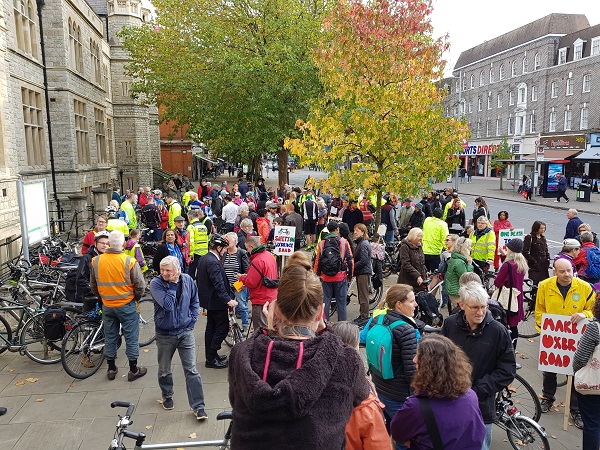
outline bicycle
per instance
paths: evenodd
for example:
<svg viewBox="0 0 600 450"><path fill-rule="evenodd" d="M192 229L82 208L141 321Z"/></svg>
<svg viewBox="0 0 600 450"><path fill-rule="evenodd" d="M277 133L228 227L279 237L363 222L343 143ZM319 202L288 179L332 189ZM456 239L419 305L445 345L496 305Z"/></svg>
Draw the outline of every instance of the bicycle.
<svg viewBox="0 0 600 450"><path fill-rule="evenodd" d="M373 311L376 307L381 299L383 292L383 287L382 285L377 288L373 287L372 276L369 279L368 291L369 301L369 311ZM358 298L358 292L357 279L358 278L354 277L351 282L348 288L347 299L347 304L349 304L353 296L354 297ZM333 313L334 311L334 299L332 299L332 305L331 307ZM335 305L335 309L337 309L337 305Z"/></svg>
<svg viewBox="0 0 600 450"><path fill-rule="evenodd" d="M124 416L119 416L116 426L114 436L109 446L109 450L125 450L125 446L123 443L124 438L135 439L135 445L132 450L159 449L169 449L199 447L214 447L223 450L230 449L230 444L232 432L233 415L231 411L220 412L216 417L217 421L230 420L228 427L222 440L198 441L190 441L175 443L149 444L144 444L146 437L145 433L128 431L128 427L133 424L131 418L135 408L135 404L119 401L111 402L111 408L122 407L127 409Z"/></svg>
<svg viewBox="0 0 600 450"><path fill-rule="evenodd" d="M528 449L526 448L549 450L550 448L545 430L533 419L522 414L516 406L512 399L512 394L510 388L506 388L496 395L496 417L494 422L497 426L506 431L509 442L514 449L519 450Z"/></svg>
<svg viewBox="0 0 600 450"><path fill-rule="evenodd" d="M83 319L74 324L62 340L60 360L66 372L74 378L83 379L90 377L97 372L105 359L104 352L105 339L100 309L97 308L85 315ZM153 301L147 297L138 301L140 316L139 322L140 326L139 346L144 347L155 341L154 318L154 308ZM120 344L122 335L120 334L118 339Z"/></svg>
<svg viewBox="0 0 600 450"><path fill-rule="evenodd" d="M493 267L486 263L481 266L474 259L473 262L474 272L478 274L481 280L483 286L486 291L490 297L491 297L495 289L494 281L496 276L496 272L494 271Z"/></svg>
<svg viewBox="0 0 600 450"><path fill-rule="evenodd" d="M536 304L536 297L538 286L531 280L527 279L524 283L529 289L523 291L523 298L524 318L518 325L518 336L524 338L533 338L539 336L539 333L536 328L535 310Z"/></svg>
<svg viewBox="0 0 600 450"><path fill-rule="evenodd" d="M225 344L230 348L239 343L245 340L244 333L242 328L237 321L235 315L234 308L229 307L228 311L229 319L229 329L228 334L224 341Z"/></svg>

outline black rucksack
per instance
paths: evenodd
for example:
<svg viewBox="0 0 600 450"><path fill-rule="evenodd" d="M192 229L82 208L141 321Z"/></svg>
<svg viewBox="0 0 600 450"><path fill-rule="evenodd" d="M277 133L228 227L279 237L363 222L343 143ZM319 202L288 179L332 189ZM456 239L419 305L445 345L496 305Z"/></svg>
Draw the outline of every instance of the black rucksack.
<svg viewBox="0 0 600 450"><path fill-rule="evenodd" d="M43 326L44 336L46 339L54 341L61 340L64 336L65 332L66 314L65 310L58 308L50 308L45 311L43 317L44 322Z"/></svg>
<svg viewBox="0 0 600 450"><path fill-rule="evenodd" d="M324 241L324 244L319 256L318 265L318 270L319 272L329 276L334 276L344 269L344 259L342 256L342 249L343 243L341 238L329 238Z"/></svg>
<svg viewBox="0 0 600 450"><path fill-rule="evenodd" d="M76 302L77 288L77 283L76 285L77 277L77 271L78 270L74 269L69 271L66 275L65 280L65 296L68 302Z"/></svg>

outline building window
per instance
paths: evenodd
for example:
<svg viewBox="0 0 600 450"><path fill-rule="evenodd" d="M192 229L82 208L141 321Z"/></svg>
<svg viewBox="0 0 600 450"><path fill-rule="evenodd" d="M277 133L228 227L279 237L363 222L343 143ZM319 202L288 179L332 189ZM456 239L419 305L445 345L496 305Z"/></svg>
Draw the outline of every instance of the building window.
<svg viewBox="0 0 600 450"><path fill-rule="evenodd" d="M478 119L476 131L476 136L477 138L481 138L481 121L482 120Z"/></svg>
<svg viewBox="0 0 600 450"><path fill-rule="evenodd" d="M524 74L528 72L528 61L527 57L524 57L522 61L522 73Z"/></svg>
<svg viewBox="0 0 600 450"><path fill-rule="evenodd" d="M553 81L551 84L551 98L557 98L558 96L558 85L556 81Z"/></svg>
<svg viewBox="0 0 600 450"><path fill-rule="evenodd" d="M596 37L592 39L591 44L591 56L593 56L600 55L600 37Z"/></svg>
<svg viewBox="0 0 600 450"><path fill-rule="evenodd" d="M531 133L535 133L537 132L536 115L535 110L531 112L530 117L530 125L529 132Z"/></svg>
<svg viewBox="0 0 600 450"><path fill-rule="evenodd" d="M541 65L540 56L539 52L538 54L537 52L534 57L534 71L539 69Z"/></svg>
<svg viewBox="0 0 600 450"><path fill-rule="evenodd" d="M564 131L569 131L571 130L572 112L570 108L570 105L567 105L566 108L564 116Z"/></svg>
<svg viewBox="0 0 600 450"><path fill-rule="evenodd" d="M133 156L133 142L130 140L125 140L124 143L125 151L125 155L128 156Z"/></svg>
<svg viewBox="0 0 600 450"><path fill-rule="evenodd" d="M455 85L455 92L458 92L460 88L460 84L459 80L456 80Z"/></svg>
<svg viewBox="0 0 600 450"><path fill-rule="evenodd" d="M496 136L500 136L501 134L501 120L502 119L498 118L496 120Z"/></svg>
<svg viewBox="0 0 600 450"><path fill-rule="evenodd" d="M15 31L18 49L27 54L37 58L38 56L38 43L36 27L36 16L37 12L34 0L13 0L13 5L15 24Z"/></svg>
<svg viewBox="0 0 600 450"><path fill-rule="evenodd" d="M113 136L112 122L112 118L107 117L106 122L106 135L107 139L108 159L108 163L114 163L115 161L114 143Z"/></svg>
<svg viewBox="0 0 600 450"><path fill-rule="evenodd" d="M69 31L70 53L70 61L72 68L73 68L80 73L83 73L83 46L81 40L81 30L79 26L73 20L69 19Z"/></svg>
<svg viewBox="0 0 600 450"><path fill-rule="evenodd" d="M580 114L580 130L586 130L588 127L588 108L586 103L584 103L581 109Z"/></svg>
<svg viewBox="0 0 600 450"><path fill-rule="evenodd" d="M532 101L536 101L538 100L538 96L537 87L538 86L534 85L531 88L531 99Z"/></svg>
<svg viewBox="0 0 600 450"><path fill-rule="evenodd" d="M567 48L561 48L563 49L559 49L558 58L558 65L565 64L567 60Z"/></svg>
<svg viewBox="0 0 600 450"><path fill-rule="evenodd" d="M518 135L522 135L524 131L523 128L525 116L517 116L516 119L515 134Z"/></svg>
<svg viewBox="0 0 600 450"><path fill-rule="evenodd" d="M511 76L514 77L517 75L516 68L516 61L513 61L511 64Z"/></svg>
<svg viewBox="0 0 600 450"><path fill-rule="evenodd" d="M573 95L573 78L568 78L566 84L566 96Z"/></svg>
<svg viewBox="0 0 600 450"><path fill-rule="evenodd" d="M514 93L513 91L509 91L509 106L513 106L514 104Z"/></svg>
<svg viewBox="0 0 600 450"><path fill-rule="evenodd" d="M472 90L475 86L474 85L474 76L475 75L471 74L470 79L470 87Z"/></svg>
<svg viewBox="0 0 600 450"><path fill-rule="evenodd" d="M490 123L490 119L486 119L486 137L489 137L491 134Z"/></svg>
<svg viewBox="0 0 600 450"><path fill-rule="evenodd" d="M104 111L94 107L95 130L96 140L96 145L98 158L98 162L103 163L107 163L108 161L106 142L105 118Z"/></svg>
<svg viewBox="0 0 600 450"><path fill-rule="evenodd" d="M466 104L464 99L463 98L459 104L459 113L461 116L465 114Z"/></svg>
<svg viewBox="0 0 600 450"><path fill-rule="evenodd" d="M109 73L108 68L108 64L103 64L103 70L102 74L103 78L103 87L108 97L110 94Z"/></svg>
<svg viewBox="0 0 600 450"><path fill-rule="evenodd" d="M502 107L502 95L503 94L499 93L497 95L497 107L500 108Z"/></svg>
<svg viewBox="0 0 600 450"><path fill-rule="evenodd" d="M30 166L45 166L47 163L43 130L43 109L42 94L22 87L21 92L22 96L23 118L27 164Z"/></svg>
<svg viewBox="0 0 600 450"><path fill-rule="evenodd" d="M513 117L511 116L509 116L507 122L507 133L508 135L512 135L513 133Z"/></svg>
<svg viewBox="0 0 600 450"><path fill-rule="evenodd" d="M468 102L468 113L472 113L472 101L471 98Z"/></svg>
<svg viewBox="0 0 600 450"><path fill-rule="evenodd" d="M478 97L478 111L482 111L482 98L480 97Z"/></svg>
<svg viewBox="0 0 600 450"><path fill-rule="evenodd" d="M555 132L556 130L556 113L554 109L554 107L552 107L549 117L549 132Z"/></svg>
<svg viewBox="0 0 600 450"><path fill-rule="evenodd" d="M100 58L100 52L99 45L91 39L90 40L91 64L93 75L93 82L100 85L102 81L102 74Z"/></svg>
<svg viewBox="0 0 600 450"><path fill-rule="evenodd" d="M74 99L74 115L75 121L76 143L78 160L78 164L91 164L89 145L88 127L87 120L87 105L83 102Z"/></svg>
<svg viewBox="0 0 600 450"><path fill-rule="evenodd" d="M501 64L499 70L499 80L503 80L505 77L504 68L504 64Z"/></svg>
<svg viewBox="0 0 600 450"><path fill-rule="evenodd" d="M527 99L527 89L525 84L521 84L518 88L518 103L526 103Z"/></svg>
<svg viewBox="0 0 600 450"><path fill-rule="evenodd" d="M492 97L491 93L489 93L487 99L487 109L490 110L492 109Z"/></svg>
<svg viewBox="0 0 600 450"><path fill-rule="evenodd" d="M582 85L582 91L583 93L590 92L591 82L591 74L586 74L583 76Z"/></svg>
<svg viewBox="0 0 600 450"><path fill-rule="evenodd" d="M129 95L129 82L127 81L121 81L122 95L124 97L128 97Z"/></svg>
<svg viewBox="0 0 600 450"><path fill-rule="evenodd" d="M479 81L479 86L483 86L484 84L484 72L482 71L480 72Z"/></svg>
<svg viewBox="0 0 600 450"><path fill-rule="evenodd" d="M462 91L465 91L466 89L466 75L462 77Z"/></svg>
<svg viewBox="0 0 600 450"><path fill-rule="evenodd" d="M574 45L574 61L582 59L583 51L583 41L579 40Z"/></svg>
<svg viewBox="0 0 600 450"><path fill-rule="evenodd" d="M494 73L493 68L490 68L489 73L489 82L492 83L494 82Z"/></svg>

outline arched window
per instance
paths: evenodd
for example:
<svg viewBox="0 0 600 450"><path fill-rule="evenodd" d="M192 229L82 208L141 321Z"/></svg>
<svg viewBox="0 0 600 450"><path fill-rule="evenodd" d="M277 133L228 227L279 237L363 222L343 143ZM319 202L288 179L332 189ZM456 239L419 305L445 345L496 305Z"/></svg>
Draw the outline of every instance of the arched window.
<svg viewBox="0 0 600 450"><path fill-rule="evenodd" d="M528 72L528 61L527 57L524 57L522 61L522 73L524 74Z"/></svg>
<svg viewBox="0 0 600 450"><path fill-rule="evenodd" d="M470 77L470 88L473 89L474 87L474 77L473 73Z"/></svg>
<svg viewBox="0 0 600 450"><path fill-rule="evenodd" d="M494 72L493 68L490 68L489 73L489 82L492 83L494 82Z"/></svg>
<svg viewBox="0 0 600 450"><path fill-rule="evenodd" d="M516 61L513 61L511 64L511 76L513 77L517 75L516 70Z"/></svg>
<svg viewBox="0 0 600 450"><path fill-rule="evenodd" d="M501 64L499 70L499 80L503 80L505 76L504 65L505 64Z"/></svg>
<svg viewBox="0 0 600 450"><path fill-rule="evenodd" d="M484 84L484 72L483 69L480 73L479 78L479 86L483 86Z"/></svg>
<svg viewBox="0 0 600 450"><path fill-rule="evenodd" d="M534 71L539 69L541 67L540 54L538 53L536 53L534 57Z"/></svg>

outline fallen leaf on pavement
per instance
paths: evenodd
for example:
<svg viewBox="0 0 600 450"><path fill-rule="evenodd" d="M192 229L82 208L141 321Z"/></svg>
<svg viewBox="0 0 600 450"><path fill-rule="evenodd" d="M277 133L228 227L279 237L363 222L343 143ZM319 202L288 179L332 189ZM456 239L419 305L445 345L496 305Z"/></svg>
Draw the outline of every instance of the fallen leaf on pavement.
<svg viewBox="0 0 600 450"><path fill-rule="evenodd" d="M525 354L521 354L520 357L522 359L529 359Z"/></svg>
<svg viewBox="0 0 600 450"><path fill-rule="evenodd" d="M34 383L38 381L38 378L31 377L26 379L27 382Z"/></svg>
<svg viewBox="0 0 600 450"><path fill-rule="evenodd" d="M163 404L163 400L161 399L160 399L156 401L160 404Z"/></svg>
<svg viewBox="0 0 600 450"><path fill-rule="evenodd" d="M149 430L150 429L152 428L152 425L147 425L145 428Z"/></svg>
<svg viewBox="0 0 600 450"><path fill-rule="evenodd" d="M197 434L195 433L191 433L188 437L188 438L195 439L197 436Z"/></svg>
<svg viewBox="0 0 600 450"><path fill-rule="evenodd" d="M151 350L148 349L143 349L143 352L147 353Z"/></svg>
<svg viewBox="0 0 600 450"><path fill-rule="evenodd" d="M12 373L13 372L16 370L14 368L10 368L9 370L8 368L8 372Z"/></svg>
<svg viewBox="0 0 600 450"><path fill-rule="evenodd" d="M19 381L14 384L17 386L21 386L25 385L25 381Z"/></svg>
<svg viewBox="0 0 600 450"><path fill-rule="evenodd" d="M552 440L553 439L557 439L558 438L554 435L551 435Z"/></svg>
<svg viewBox="0 0 600 450"><path fill-rule="evenodd" d="M38 398L34 401L37 402L43 402L44 400L44 398Z"/></svg>
<svg viewBox="0 0 600 450"><path fill-rule="evenodd" d="M533 343L535 341L532 339L528 339L529 342Z"/></svg>
<svg viewBox="0 0 600 450"><path fill-rule="evenodd" d="M73 382L68 385L71 387L75 387L76 386L76 382Z"/></svg>

